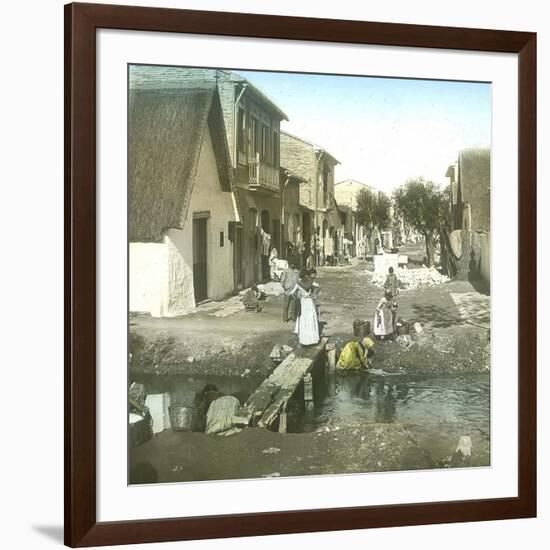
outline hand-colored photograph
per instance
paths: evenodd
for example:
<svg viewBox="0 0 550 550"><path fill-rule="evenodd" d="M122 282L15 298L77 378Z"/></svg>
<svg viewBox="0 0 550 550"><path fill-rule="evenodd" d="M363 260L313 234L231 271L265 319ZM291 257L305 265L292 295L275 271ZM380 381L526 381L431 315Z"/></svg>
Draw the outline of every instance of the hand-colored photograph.
<svg viewBox="0 0 550 550"><path fill-rule="evenodd" d="M483 467L491 466L490 321L491 83L130 64L128 74L128 483L145 484Z"/></svg>

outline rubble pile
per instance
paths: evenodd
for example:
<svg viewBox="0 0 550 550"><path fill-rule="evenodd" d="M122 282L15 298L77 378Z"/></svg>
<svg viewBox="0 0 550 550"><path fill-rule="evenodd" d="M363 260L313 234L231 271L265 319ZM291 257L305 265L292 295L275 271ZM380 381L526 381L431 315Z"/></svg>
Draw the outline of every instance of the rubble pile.
<svg viewBox="0 0 550 550"><path fill-rule="evenodd" d="M423 286L428 286L442 284L450 281L449 277L440 273L437 269L433 268L422 267L415 269L399 268L395 270L399 283L399 288L405 290L414 289ZM371 281L375 286L383 287L386 279L386 274L373 272Z"/></svg>

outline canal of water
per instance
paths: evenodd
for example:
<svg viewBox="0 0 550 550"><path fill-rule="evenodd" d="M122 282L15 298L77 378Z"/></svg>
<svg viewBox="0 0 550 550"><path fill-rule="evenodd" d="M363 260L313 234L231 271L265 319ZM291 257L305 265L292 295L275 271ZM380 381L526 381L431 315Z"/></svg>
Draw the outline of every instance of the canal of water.
<svg viewBox="0 0 550 550"><path fill-rule="evenodd" d="M427 426L438 426L444 424L456 424L466 429L475 430L488 435L490 431L490 380L488 375L477 375L442 377L420 377L408 378L400 376L375 376L359 374L338 378L338 393L332 397L326 397L317 409L313 420L308 427L314 429L335 425L350 425L368 422L399 422L417 424Z"/></svg>
<svg viewBox="0 0 550 550"><path fill-rule="evenodd" d="M306 416L303 409L303 402L299 395L291 407L289 418L289 431L296 432L330 430L369 423L390 423L395 422L408 424L419 437L424 446L433 446L438 441L457 441L461 435L469 435L490 443L490 378L488 374L456 376L384 376L369 374L355 373L347 376L337 376L337 393L333 396L326 395L326 385L318 377L315 408L312 415ZM188 406L196 406L206 384L214 384L219 393L236 395L242 404L260 383L262 379L233 377L148 377L144 380L148 393L170 392L172 402L184 403Z"/></svg>

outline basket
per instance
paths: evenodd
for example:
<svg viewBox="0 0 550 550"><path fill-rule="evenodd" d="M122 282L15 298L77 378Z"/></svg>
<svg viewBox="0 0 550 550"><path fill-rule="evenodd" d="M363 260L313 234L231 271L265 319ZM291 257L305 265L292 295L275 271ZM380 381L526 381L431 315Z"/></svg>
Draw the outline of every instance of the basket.
<svg viewBox="0 0 550 550"><path fill-rule="evenodd" d="M363 338L364 337L369 336L371 331L370 326L370 322L365 320L356 319L353 323L353 332L354 336Z"/></svg>
<svg viewBox="0 0 550 550"><path fill-rule="evenodd" d="M396 324L396 331L397 335L400 335L409 334L410 328L409 323L403 320L399 319Z"/></svg>
<svg viewBox="0 0 550 550"><path fill-rule="evenodd" d="M190 407L185 405L176 403L169 407L169 413L171 429L175 431L192 431L196 414L196 411L194 407Z"/></svg>
<svg viewBox="0 0 550 550"><path fill-rule="evenodd" d="M129 423L129 431L130 441L132 446L137 446L146 442L153 437L152 426L152 422L149 412L144 416L131 413ZM141 416L141 420L137 418Z"/></svg>

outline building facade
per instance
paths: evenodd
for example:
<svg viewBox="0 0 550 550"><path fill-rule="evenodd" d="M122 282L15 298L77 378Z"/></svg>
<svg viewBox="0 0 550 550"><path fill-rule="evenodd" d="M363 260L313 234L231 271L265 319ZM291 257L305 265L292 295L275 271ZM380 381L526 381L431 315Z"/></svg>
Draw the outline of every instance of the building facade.
<svg viewBox="0 0 550 550"><path fill-rule="evenodd" d="M335 166L340 163L326 150L317 146L310 142L282 130L281 135L281 164L302 180L299 186L299 204L301 212L298 219L301 231L301 252L303 265L309 264L319 266L335 262L343 253L343 227L335 196Z"/></svg>
<svg viewBox="0 0 550 550"><path fill-rule="evenodd" d="M129 146L129 210L128 214L129 266L129 310L159 316L174 316L188 313L199 302L207 298L220 299L232 293L236 284L234 273L235 244L230 235L230 227L240 221L234 193L234 182L220 99L215 86L178 89L141 89L135 85L130 88L128 122Z"/></svg>
<svg viewBox="0 0 550 550"><path fill-rule="evenodd" d="M275 247L279 250L282 246L282 218L280 188L280 122L287 119L286 114L258 89L238 74L225 70L169 67L133 66L131 84L144 89L161 87L167 89L187 89L198 85L213 84L217 87L222 109L227 143L234 175L234 193L238 209L241 213L240 220L232 226L231 233L235 249L234 268L235 288L240 289L269 278L269 256L271 248Z"/></svg>
<svg viewBox="0 0 550 550"><path fill-rule="evenodd" d="M352 179L348 179L335 183L335 194L336 200L341 209L348 209L349 211L345 224L344 236L353 242L352 249L354 255L363 256L368 252L368 248L367 238L364 226L357 221L357 197L361 189L365 189L375 194L379 192L373 187L365 183Z"/></svg>
<svg viewBox="0 0 550 550"><path fill-rule="evenodd" d="M300 187L305 181L303 177L299 176L288 169L282 166L280 172L280 184L282 231L282 242L279 256L286 260L291 261L297 266L302 266L303 239L302 237L303 231L303 218L304 208L300 204Z"/></svg>
<svg viewBox="0 0 550 550"><path fill-rule="evenodd" d="M460 151L456 162L449 166L445 175L449 178L450 190L451 230L451 241L454 245L454 253L459 259L459 278L475 278L479 276L487 281L490 281L490 198L491 176L491 159L490 148L473 148Z"/></svg>
<svg viewBox="0 0 550 550"><path fill-rule="evenodd" d="M465 149L460 152L457 161L448 168L446 175L450 181L451 213L452 229L461 229L482 232L490 231L490 149Z"/></svg>

